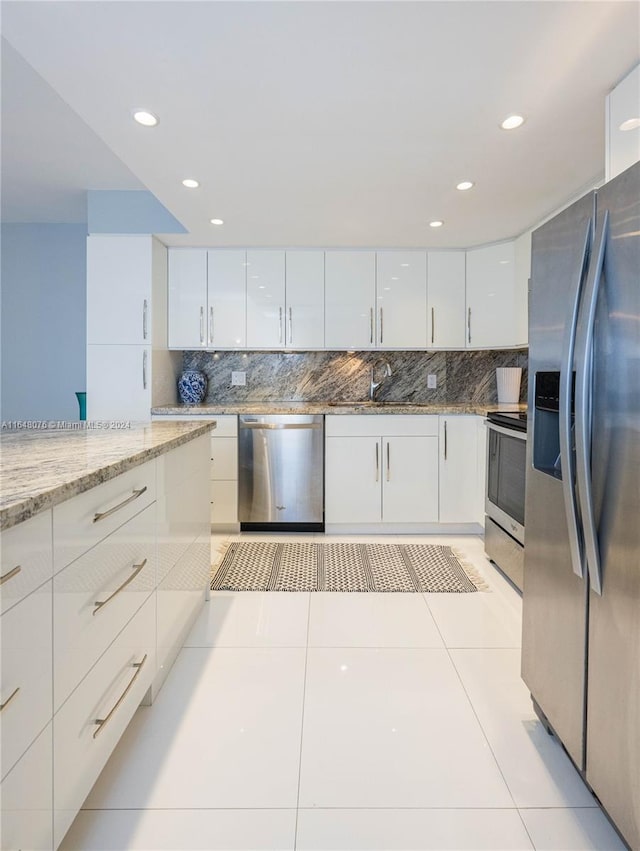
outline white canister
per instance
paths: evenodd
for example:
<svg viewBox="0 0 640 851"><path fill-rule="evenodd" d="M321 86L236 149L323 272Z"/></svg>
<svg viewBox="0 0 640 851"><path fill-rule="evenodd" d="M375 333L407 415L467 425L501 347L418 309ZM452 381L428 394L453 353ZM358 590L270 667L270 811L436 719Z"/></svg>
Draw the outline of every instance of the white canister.
<svg viewBox="0 0 640 851"><path fill-rule="evenodd" d="M508 406L516 405L519 403L522 368L518 367L509 367L507 368L497 368L496 373L498 404Z"/></svg>

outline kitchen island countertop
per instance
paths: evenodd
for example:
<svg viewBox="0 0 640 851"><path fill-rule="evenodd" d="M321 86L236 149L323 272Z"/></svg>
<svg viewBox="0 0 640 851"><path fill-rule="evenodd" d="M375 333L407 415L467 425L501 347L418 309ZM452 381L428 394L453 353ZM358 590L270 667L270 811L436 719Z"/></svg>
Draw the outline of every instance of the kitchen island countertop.
<svg viewBox="0 0 640 851"><path fill-rule="evenodd" d="M0 438L0 529L6 529L30 517L169 451L215 428L215 422L198 420L193 422L176 422L132 423L125 428L91 427L54 429L24 428L2 431Z"/></svg>

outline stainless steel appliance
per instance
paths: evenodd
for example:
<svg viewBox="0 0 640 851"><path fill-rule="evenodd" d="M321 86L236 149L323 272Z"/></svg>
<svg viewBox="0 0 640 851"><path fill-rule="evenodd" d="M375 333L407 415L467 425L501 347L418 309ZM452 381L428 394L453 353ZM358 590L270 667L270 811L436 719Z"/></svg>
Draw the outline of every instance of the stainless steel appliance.
<svg viewBox="0 0 640 851"><path fill-rule="evenodd" d="M525 529L525 490L527 413L492 412L487 415L487 483L485 499L485 553L505 574L522 591Z"/></svg>
<svg viewBox="0 0 640 851"><path fill-rule="evenodd" d="M256 416L242 415L239 419L239 518L242 530L279 530L324 531L324 416L300 415L280 415Z"/></svg>
<svg viewBox="0 0 640 851"><path fill-rule="evenodd" d="M640 850L640 167L639 163L576 203L533 233L530 311L528 466L526 492L527 541L524 566L522 674L542 718L553 729L629 846Z"/></svg>

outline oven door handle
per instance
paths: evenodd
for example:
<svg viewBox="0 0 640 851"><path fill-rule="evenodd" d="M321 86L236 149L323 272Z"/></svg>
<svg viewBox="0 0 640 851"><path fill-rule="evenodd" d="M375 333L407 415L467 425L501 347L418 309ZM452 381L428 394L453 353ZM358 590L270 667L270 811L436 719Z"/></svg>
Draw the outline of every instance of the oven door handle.
<svg viewBox="0 0 640 851"><path fill-rule="evenodd" d="M527 437L526 431L522 431L517 429L512 429L498 425L492 421L485 419L484 421L487 427L501 434L511 437L526 441Z"/></svg>

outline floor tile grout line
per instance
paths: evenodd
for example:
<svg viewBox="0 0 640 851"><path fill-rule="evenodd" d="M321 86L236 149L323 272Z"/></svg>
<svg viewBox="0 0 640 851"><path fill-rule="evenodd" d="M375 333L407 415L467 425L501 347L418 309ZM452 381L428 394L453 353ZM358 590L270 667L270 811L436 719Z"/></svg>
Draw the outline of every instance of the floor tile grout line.
<svg viewBox="0 0 640 851"><path fill-rule="evenodd" d="M309 644L311 609L311 605L312 597L309 593L307 612L307 621L306 644L303 683L302 706L302 710L300 734L300 748L297 791L295 815L293 851L296 851L298 839L298 819L300 807L300 800L301 778L305 712L308 663Z"/></svg>

